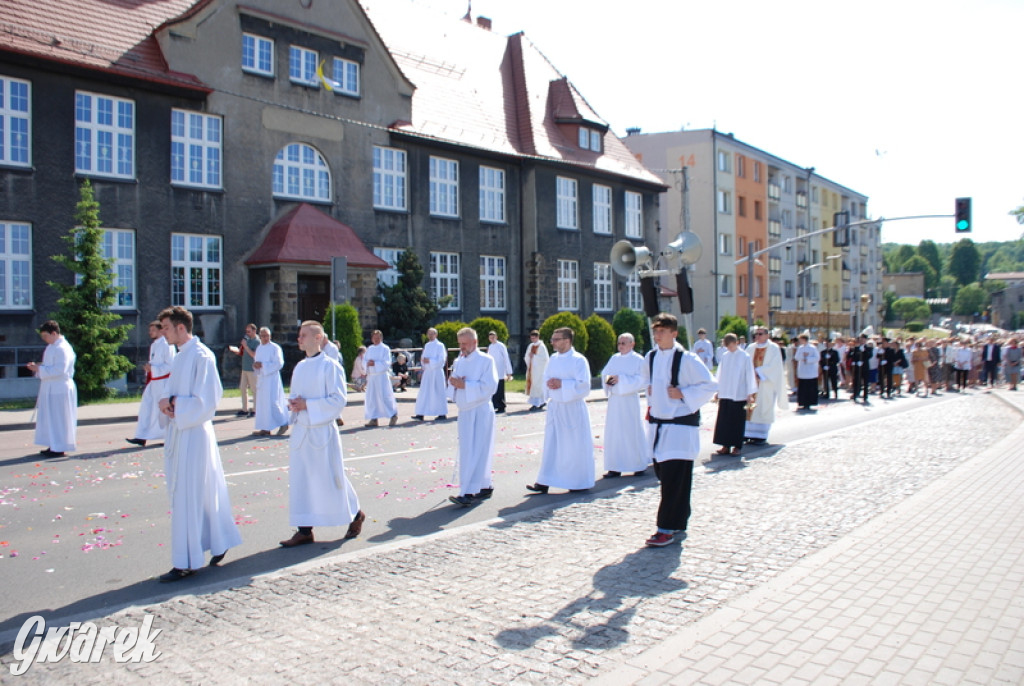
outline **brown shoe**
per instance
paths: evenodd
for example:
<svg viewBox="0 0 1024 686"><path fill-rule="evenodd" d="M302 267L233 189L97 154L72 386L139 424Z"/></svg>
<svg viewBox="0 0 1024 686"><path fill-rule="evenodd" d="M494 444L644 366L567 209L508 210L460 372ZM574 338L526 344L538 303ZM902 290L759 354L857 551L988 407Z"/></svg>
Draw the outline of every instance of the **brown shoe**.
<svg viewBox="0 0 1024 686"><path fill-rule="evenodd" d="M358 537L361 533L366 516L364 512L361 510L357 513L356 517L349 526L344 538L345 540Z"/></svg>
<svg viewBox="0 0 1024 686"><path fill-rule="evenodd" d="M256 436L270 436L271 432L267 430L259 430L257 431L253 431L251 435Z"/></svg>
<svg viewBox="0 0 1024 686"><path fill-rule="evenodd" d="M390 418L389 425L390 426L395 426L398 422L398 415L396 414Z"/></svg>
<svg viewBox="0 0 1024 686"><path fill-rule="evenodd" d="M379 424L377 419L370 419L372 420L367 421L365 425L367 427L377 427Z"/></svg>
<svg viewBox="0 0 1024 686"><path fill-rule="evenodd" d="M279 436L284 436L287 432L289 429L289 425L285 424L287 425L283 425L277 430L276 435Z"/></svg>
<svg viewBox="0 0 1024 686"><path fill-rule="evenodd" d="M306 544L310 544L314 543L314 537L312 533L306 534L297 531L290 539L284 541L280 541L280 546L288 548Z"/></svg>

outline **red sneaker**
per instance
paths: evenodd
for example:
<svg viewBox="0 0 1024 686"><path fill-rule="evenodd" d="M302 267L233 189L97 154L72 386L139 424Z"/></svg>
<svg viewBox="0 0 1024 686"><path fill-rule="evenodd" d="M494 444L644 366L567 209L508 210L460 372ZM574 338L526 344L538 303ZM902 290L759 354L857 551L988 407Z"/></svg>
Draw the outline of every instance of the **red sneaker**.
<svg viewBox="0 0 1024 686"><path fill-rule="evenodd" d="M674 540L674 536L670 534L658 532L649 538L645 543L646 546L653 547L663 547L671 544Z"/></svg>

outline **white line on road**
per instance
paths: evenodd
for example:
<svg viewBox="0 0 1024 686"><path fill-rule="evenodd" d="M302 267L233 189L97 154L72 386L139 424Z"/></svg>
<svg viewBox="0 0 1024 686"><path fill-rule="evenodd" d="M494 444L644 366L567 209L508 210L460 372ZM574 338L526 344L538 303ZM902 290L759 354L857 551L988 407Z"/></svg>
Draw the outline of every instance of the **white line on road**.
<svg viewBox="0 0 1024 686"><path fill-rule="evenodd" d="M429 448L414 449L384 453L380 453L357 457L344 457L345 463L378 458L397 455L406 455L412 453L424 452L437 450L437 447L427 447ZM287 466L281 466L235 473L225 474L225 478L229 478L276 471L286 471L290 468Z"/></svg>

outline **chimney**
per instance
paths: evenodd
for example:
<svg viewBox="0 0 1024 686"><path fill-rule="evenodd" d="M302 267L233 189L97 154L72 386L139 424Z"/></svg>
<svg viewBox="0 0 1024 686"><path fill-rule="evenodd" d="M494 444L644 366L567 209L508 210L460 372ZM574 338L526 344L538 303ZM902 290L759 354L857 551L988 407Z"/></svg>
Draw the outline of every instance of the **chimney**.
<svg viewBox="0 0 1024 686"><path fill-rule="evenodd" d="M489 18L481 16L478 16L476 20L477 26L485 30L491 31L492 27L492 20Z"/></svg>
<svg viewBox="0 0 1024 686"><path fill-rule="evenodd" d="M641 127L630 127L626 129L626 133L627 137L635 136L641 134Z"/></svg>

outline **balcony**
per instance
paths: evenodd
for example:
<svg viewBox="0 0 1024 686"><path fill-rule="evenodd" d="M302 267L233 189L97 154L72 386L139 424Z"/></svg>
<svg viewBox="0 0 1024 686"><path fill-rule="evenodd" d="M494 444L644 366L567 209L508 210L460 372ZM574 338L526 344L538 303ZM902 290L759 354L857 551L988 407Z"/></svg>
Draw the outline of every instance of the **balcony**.
<svg viewBox="0 0 1024 686"><path fill-rule="evenodd" d="M780 188L778 184L770 181L768 187L768 196L770 200L778 201L781 197L781 193Z"/></svg>
<svg viewBox="0 0 1024 686"><path fill-rule="evenodd" d="M774 238L776 239L781 238L781 222L775 220L771 220L768 224L768 234L770 238Z"/></svg>
<svg viewBox="0 0 1024 686"><path fill-rule="evenodd" d="M796 195L796 204L798 208L807 208L807 196L806 192L798 191Z"/></svg>

